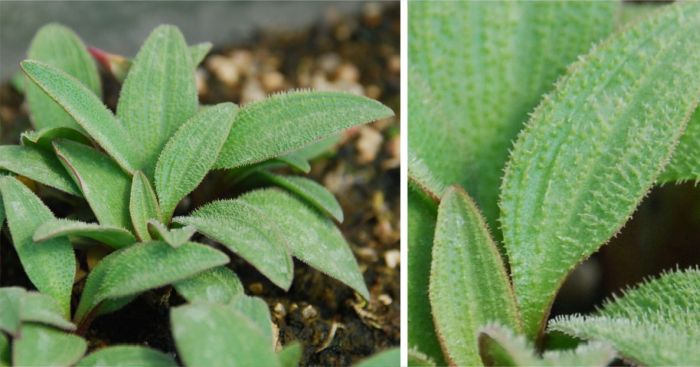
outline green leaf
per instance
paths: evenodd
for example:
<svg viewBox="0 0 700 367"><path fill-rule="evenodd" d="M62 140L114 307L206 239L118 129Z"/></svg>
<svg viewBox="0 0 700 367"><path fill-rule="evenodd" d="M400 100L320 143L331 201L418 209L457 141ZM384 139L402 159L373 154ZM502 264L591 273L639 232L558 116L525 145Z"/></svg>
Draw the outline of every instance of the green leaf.
<svg viewBox="0 0 700 367"><path fill-rule="evenodd" d="M152 241L138 244L118 251L111 254L101 261L88 277L75 318L79 321L83 319L89 311L96 307L104 300L120 298L138 294L148 290L174 283L191 277L204 271L229 262L228 257L223 253L208 246L196 243L190 242L176 249L163 242Z"/></svg>
<svg viewBox="0 0 700 367"><path fill-rule="evenodd" d="M291 153L286 155L275 158L274 160L278 161L298 171L305 173L309 173L311 168L309 162L297 153Z"/></svg>
<svg viewBox="0 0 700 367"><path fill-rule="evenodd" d="M266 341L266 337L258 329L245 315L229 306L217 304L198 303L177 307L171 309L171 318L172 330L179 356L186 366L228 366L232 367L241 366L280 366L276 356Z"/></svg>
<svg viewBox="0 0 700 367"><path fill-rule="evenodd" d="M100 349L88 355L78 362L77 367L113 367L128 366L151 367L171 367L177 365L173 358L161 352L146 347L131 345L124 345L122 346L114 346Z"/></svg>
<svg viewBox="0 0 700 367"><path fill-rule="evenodd" d="M435 362L431 358L415 349L408 349L408 367L436 367Z"/></svg>
<svg viewBox="0 0 700 367"><path fill-rule="evenodd" d="M89 90L79 81L57 69L41 62L30 60L21 62L22 69L36 85L40 87L65 110L70 114L81 127L127 172L133 173L139 161L139 153L123 125L113 115L96 95Z"/></svg>
<svg viewBox="0 0 700 367"><path fill-rule="evenodd" d="M17 287L0 288L0 309L3 311L0 314L0 330L14 335L18 335L20 324L27 322L34 322L52 326L66 330L75 330L75 326L64 317L63 311L53 298L47 295L36 292L28 292L21 288Z"/></svg>
<svg viewBox="0 0 700 367"><path fill-rule="evenodd" d="M369 299L369 294L354 256L349 246L338 229L330 219L325 217L298 199L282 191L275 189L265 189L250 192L240 197L239 201L247 203L261 210L265 216L275 219L277 224L282 230L292 255L320 271L342 282L355 290L366 299Z"/></svg>
<svg viewBox="0 0 700 367"><path fill-rule="evenodd" d="M33 236L33 240L37 243L68 236L72 236L89 238L117 249L126 247L137 242L136 238L128 231L120 227L106 225L102 225L61 218L47 221L37 228Z"/></svg>
<svg viewBox="0 0 700 367"><path fill-rule="evenodd" d="M206 271L184 280L177 282L173 284L178 293L190 303L200 302L198 301L227 304L236 296L244 293L243 285L234 272L226 267L220 266Z"/></svg>
<svg viewBox="0 0 700 367"><path fill-rule="evenodd" d="M519 331L522 327L509 278L497 248L489 233L484 220L471 198L460 188L454 186L446 190L439 206L432 255L429 295L437 334L446 358L453 365L479 365L481 361L478 350L477 333L479 329L491 322L497 322Z"/></svg>
<svg viewBox="0 0 700 367"><path fill-rule="evenodd" d="M10 343L6 335L0 332L0 367L10 367L11 363L11 358ZM287 365L282 367L288 367Z"/></svg>
<svg viewBox="0 0 700 367"><path fill-rule="evenodd" d="M609 345L600 343L592 343L579 346L575 349L570 350L546 351L541 358L537 355L533 347L527 341L524 336L514 334L510 329L495 325L488 325L479 331L479 349L485 365L490 366L593 366L606 367L614 360L616 353Z"/></svg>
<svg viewBox="0 0 700 367"><path fill-rule="evenodd" d="M526 334L531 338L538 336L544 327L544 321L558 288L572 269L596 250L619 230L656 180L682 133L700 94L700 48L695 47L700 41L700 33L692 31L700 27L700 3L666 7L667 11L610 38L571 67L568 75L534 112L531 119L515 144L504 178L501 197L502 227L516 294L523 316Z"/></svg>
<svg viewBox="0 0 700 367"><path fill-rule="evenodd" d="M357 367L377 367L400 366L400 348L396 347L398 348L394 348L380 352L368 358L363 360L359 363L354 366Z"/></svg>
<svg viewBox="0 0 700 367"><path fill-rule="evenodd" d="M564 316L556 318L549 323L549 329L559 331L581 338L608 342L619 351L624 358L640 365L700 365L700 356L695 351L700 340L700 272L697 267L685 270L666 273L656 279L648 281L624 292L622 296L608 300L597 314L592 316Z"/></svg>
<svg viewBox="0 0 700 367"><path fill-rule="evenodd" d="M28 52L28 58L41 61L63 71L75 78L84 85L88 91L101 98L102 92L100 77L95 63L80 38L70 29L60 24L52 23L41 27L33 39ZM33 120L34 126L38 129L57 127L67 127L82 130L72 117L57 104L36 85L32 83L26 83L26 95Z"/></svg>
<svg viewBox="0 0 700 367"><path fill-rule="evenodd" d="M137 235L142 241L149 241L151 238L148 228L148 221L153 219L157 220L161 218L161 210L154 191L145 175L141 171L137 171L134 175L132 181L129 208L132 224Z"/></svg>
<svg viewBox="0 0 700 367"><path fill-rule="evenodd" d="M3 331L12 334L16 334L18 331L22 320L20 315L24 295L27 292L23 289L18 287L9 287L5 288L0 288L0 310L3 310L0 314L0 336Z"/></svg>
<svg viewBox="0 0 700 367"><path fill-rule="evenodd" d="M119 168L117 164L107 156L92 148L72 141L62 140L53 143L57 155L82 192L96 217L101 225L121 227L130 230L132 227L129 212L129 199L131 183L131 178Z"/></svg>
<svg viewBox="0 0 700 367"><path fill-rule="evenodd" d="M182 124L195 114L198 104L192 60L183 36L176 26L162 25L154 30L146 40L135 58L122 87L117 108L117 115L123 123L132 139L139 142L139 153L144 157L137 168L143 170L147 177L152 178L154 169L159 156L165 145Z"/></svg>
<svg viewBox="0 0 700 367"><path fill-rule="evenodd" d="M440 366L445 365L443 354L436 335L429 298L430 265L432 260L433 239L437 217L437 206L427 197L413 185L409 183L408 192L408 218L407 222L408 232L408 284L407 288L408 296L408 338L409 347L414 347L423 352Z"/></svg>
<svg viewBox="0 0 700 367"><path fill-rule="evenodd" d="M200 43L195 45L189 46L189 50L192 60L192 65L196 68L205 58L210 51L213 45L209 42Z"/></svg>
<svg viewBox="0 0 700 367"><path fill-rule="evenodd" d="M291 284L293 277L293 261L288 249L287 234L273 221L274 217L264 213L253 205L237 200L223 200L210 203L198 209L187 217L177 217L172 220L180 224L193 226L201 233L225 246L253 265L260 272L278 286L287 290Z"/></svg>
<svg viewBox="0 0 700 367"><path fill-rule="evenodd" d="M284 346L282 350L278 352L278 356L280 367L298 367L300 363L302 355L302 348L300 343L296 341Z"/></svg>
<svg viewBox="0 0 700 367"><path fill-rule="evenodd" d="M27 146L31 145L35 145L45 150L53 152L53 141L59 139L65 139L74 141L88 145L92 144L91 143L90 139L74 128L64 127L49 127L51 128L46 128L36 131L27 131L22 133L20 137L23 145Z"/></svg>
<svg viewBox="0 0 700 367"><path fill-rule="evenodd" d="M244 294L240 294L234 298L230 304L230 306L239 311L253 322L259 331L265 338L265 343L272 351L275 348L273 336L272 323L269 310L266 302L260 298L248 296Z"/></svg>
<svg viewBox="0 0 700 367"><path fill-rule="evenodd" d="M155 234L155 237L167 243L173 247L177 248L189 241L193 234L197 231L195 227L191 226L187 226L179 228L173 228L169 229L162 223L156 220L149 220L148 223L150 230Z"/></svg>
<svg viewBox="0 0 700 367"><path fill-rule="evenodd" d="M0 145L0 169L4 169L19 175L27 177L38 182L76 196L83 196L79 190L54 154L42 150L32 146Z"/></svg>
<svg viewBox="0 0 700 367"><path fill-rule="evenodd" d="M413 2L409 6L409 85L409 148L439 185L429 188L441 196L439 189L458 184L473 196L484 213L490 228L497 229L499 186L512 141L541 97L565 71L566 66L613 30L616 3L612 1L507 1L431 2Z"/></svg>
<svg viewBox="0 0 700 367"><path fill-rule="evenodd" d="M48 327L32 324L27 324L22 327L21 336L14 339L12 349L14 366L47 366L66 367L71 366L81 358L87 349L87 344L85 340L78 336L62 332Z"/></svg>
<svg viewBox="0 0 700 367"><path fill-rule="evenodd" d="M155 185L164 218L168 221L180 200L197 187L212 167L229 133L238 109L233 103L222 103L204 109L197 113L180 128L176 132L164 147L155 167Z"/></svg>
<svg viewBox="0 0 700 367"><path fill-rule="evenodd" d="M12 240L25 273L38 290L54 298L60 307L64 316L68 316L70 312L70 301L76 265L74 253L70 242L64 238L55 239L45 243L37 244L32 239L33 233L42 223L55 218L50 210L29 189L16 179L9 177L0 177L0 187Z"/></svg>
<svg viewBox="0 0 700 367"><path fill-rule="evenodd" d="M660 182L676 182L695 181L696 183L700 181L700 108L695 111L688 124L686 130L680 139L679 143L674 152L671 161L659 179Z"/></svg>
<svg viewBox="0 0 700 367"><path fill-rule="evenodd" d="M239 114L215 166L217 168L233 168L260 162L266 159L284 155L350 127L393 116L393 111L380 103L367 98L344 93L330 92L293 92L273 96L262 101L244 106Z"/></svg>
<svg viewBox="0 0 700 367"><path fill-rule="evenodd" d="M262 171L259 174L268 181L281 187L297 195L311 205L323 212L331 216L340 222L343 222L343 213L339 203L333 195L326 188L311 180L304 177L275 175Z"/></svg>

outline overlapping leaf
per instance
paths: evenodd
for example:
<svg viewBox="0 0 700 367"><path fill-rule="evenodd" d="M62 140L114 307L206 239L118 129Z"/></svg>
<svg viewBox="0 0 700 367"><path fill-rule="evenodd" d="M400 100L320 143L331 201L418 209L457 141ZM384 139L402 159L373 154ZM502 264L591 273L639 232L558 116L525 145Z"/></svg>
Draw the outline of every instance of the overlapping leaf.
<svg viewBox="0 0 700 367"><path fill-rule="evenodd" d="M659 179L660 182L669 182L700 181L700 109L697 109L688 123L686 130L681 138L669 164Z"/></svg>
<svg viewBox="0 0 700 367"><path fill-rule="evenodd" d="M181 296L191 303L200 301L225 304L229 303L237 296L244 293L243 285L233 271L223 266L211 269L201 273L193 277L174 283L174 287Z"/></svg>
<svg viewBox="0 0 700 367"><path fill-rule="evenodd" d="M76 196L83 196L77 187L54 154L32 146L23 146L9 145L7 146L0 146L0 168L29 178L33 180L46 185Z"/></svg>
<svg viewBox="0 0 700 367"><path fill-rule="evenodd" d="M141 171L137 171L133 176L130 194L129 211L133 227L138 237L143 241L147 241L151 239L148 227L148 220L160 220L161 216L161 210L156 195L147 178Z"/></svg>
<svg viewBox="0 0 700 367"><path fill-rule="evenodd" d="M47 221L37 228L33 236L33 240L38 243L44 242L52 239L70 236L89 238L117 249L125 247L137 242L136 238L129 231L124 228L106 225L100 225L93 223L87 223L79 221L61 218Z"/></svg>
<svg viewBox="0 0 700 367"><path fill-rule="evenodd" d="M85 144L90 146L91 142L84 134L73 128L65 127L52 127L50 128L46 128L34 131L27 131L21 134L21 138L22 144L26 146L35 145L47 151L53 151L53 140L63 139L70 140Z"/></svg>
<svg viewBox="0 0 700 367"><path fill-rule="evenodd" d="M175 248L179 247L189 241L193 234L197 231L195 227L191 226L186 226L178 228L172 228L168 229L165 225L158 221L154 220L149 220L148 224L150 232L155 234L156 238L165 242Z"/></svg>
<svg viewBox="0 0 700 367"><path fill-rule="evenodd" d="M169 356L156 350L140 346L124 345L119 346L114 346L100 349L90 354L79 361L76 367L113 367L128 366L151 367L169 367L176 366L175 361Z"/></svg>
<svg viewBox="0 0 700 367"><path fill-rule="evenodd" d="M21 288L17 287L7 287L5 288L0 288L0 311L0 331L4 331L11 334L18 335L22 323L32 322L39 323L67 330L74 330L75 326L65 318L63 311L53 298L47 295L36 292L28 292Z"/></svg>
<svg viewBox="0 0 700 367"><path fill-rule="evenodd" d="M259 174L267 180L281 187L286 189L302 198L311 205L333 217L341 223L343 220L343 213L339 203L333 195L324 187L312 180L303 177L291 176L274 175L263 171Z"/></svg>
<svg viewBox="0 0 700 367"><path fill-rule="evenodd" d="M251 297L244 294L240 294L231 301L229 305L234 309L239 311L254 323L265 339L265 345L269 346L270 350L274 350L275 346L274 341L272 325L269 309L266 302L262 299L257 297Z"/></svg>
<svg viewBox="0 0 700 367"><path fill-rule="evenodd" d="M700 49L694 46L700 42L700 33L693 31L700 26L700 5L693 3L667 7L663 13L610 38L572 66L569 74L539 106L516 143L503 182L501 201L503 233L509 257L516 294L523 313L526 334L533 339L538 335L556 291L570 270L606 242L624 223L645 194L657 179L680 137L700 95Z"/></svg>
<svg viewBox="0 0 700 367"><path fill-rule="evenodd" d="M19 366L47 366L66 367L71 366L77 362L83 355L87 348L87 342L82 338L75 335L66 333L44 326L36 324L28 324L22 327L21 336L13 340L12 348L13 360L14 365Z"/></svg>

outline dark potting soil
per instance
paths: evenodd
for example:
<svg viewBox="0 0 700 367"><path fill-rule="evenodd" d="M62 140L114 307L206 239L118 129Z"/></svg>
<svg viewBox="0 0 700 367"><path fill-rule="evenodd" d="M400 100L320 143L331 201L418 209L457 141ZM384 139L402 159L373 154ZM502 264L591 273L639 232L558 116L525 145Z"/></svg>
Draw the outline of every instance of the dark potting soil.
<svg viewBox="0 0 700 367"><path fill-rule="evenodd" d="M295 260L295 279L288 293L276 287L240 258L229 252L232 259L230 266L240 277L248 294L262 297L269 305L281 346L298 340L303 346L302 365L345 366L400 343L399 222L400 204L399 151L400 29L398 4L366 4L362 13L352 17L344 17L331 13L311 28L293 32L261 30L249 43L223 46L217 45L197 71L198 90L202 104L212 104L224 101L248 103L275 92L299 88L348 91L379 100L396 111L397 117L348 130L331 152L313 161L309 177L323 184L337 196L346 218L339 226L355 254L371 294L370 301L363 300L348 287ZM146 293L119 311L96 318L86 334L92 350L109 345L128 343L145 345L175 354L169 323L169 308L184 302L169 286ZM29 128L29 119L22 94L6 83L0 86L0 141L4 144L16 144L20 133ZM15 285L32 288L9 241L9 232L4 227L0 240L0 286ZM177 210L185 213L208 201L224 197L234 197L239 193L225 184L224 174L215 172L209 175L200 187ZM71 214L90 219L91 214L86 204L26 180L59 217ZM76 305L86 271L101 254L98 250L88 252L80 249L78 257L81 266L75 288ZM107 106L115 108L120 86L106 73L103 77ZM209 242L201 237L194 237L199 241Z"/></svg>

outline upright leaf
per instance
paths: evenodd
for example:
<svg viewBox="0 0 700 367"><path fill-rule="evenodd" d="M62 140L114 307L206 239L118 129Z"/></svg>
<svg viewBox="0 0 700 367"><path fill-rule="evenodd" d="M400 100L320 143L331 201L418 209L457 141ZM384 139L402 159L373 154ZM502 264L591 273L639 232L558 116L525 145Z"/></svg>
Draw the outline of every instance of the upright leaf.
<svg viewBox="0 0 700 367"><path fill-rule="evenodd" d="M156 28L146 40L134 60L122 88L116 114L124 124L132 139L139 142L140 152L143 156L142 163L139 167L151 179L159 155L166 143L182 124L195 114L198 104L195 83L193 62L183 36L176 26L163 25Z"/></svg>
<svg viewBox="0 0 700 367"><path fill-rule="evenodd" d="M67 193L77 196L82 196L79 189L71 179L69 175L54 154L32 146L24 146L8 145L6 146L0 146L0 169L4 169Z"/></svg>
<svg viewBox="0 0 700 367"><path fill-rule="evenodd" d="M131 183L130 177L120 169L116 163L108 157L93 148L71 141L63 140L53 143L57 155L82 192L100 224L128 229L132 228L129 212L129 199Z"/></svg>
<svg viewBox="0 0 700 367"><path fill-rule="evenodd" d="M71 29L59 24L51 23L40 28L31 43L28 53L28 58L44 62L65 72L75 78L87 87L87 89L98 97L102 96L102 90L100 78L96 65L80 38ZM25 92L33 119L34 126L38 129L57 127L68 127L82 130L75 121L64 109L48 96L37 86L32 83L27 83Z"/></svg>
<svg viewBox="0 0 700 367"><path fill-rule="evenodd" d="M113 367L128 366L151 367L169 367L176 366L176 363L172 357L156 350L140 346L128 345L114 346L100 349L88 355L78 362L77 367Z"/></svg>
<svg viewBox="0 0 700 367"><path fill-rule="evenodd" d="M274 217L267 214L255 206L236 200L223 200L210 203L196 210L191 216L174 218L174 222L195 227L200 233L219 242L250 263L276 285L286 290L291 284L293 277L293 263L288 247L288 234L273 221Z"/></svg>
<svg viewBox="0 0 700 367"><path fill-rule="evenodd" d="M141 158L137 149L124 127L107 108L98 97L77 80L63 72L49 65L36 61L28 60L21 63L22 68L29 78L64 109L68 114L72 116L79 125L127 172L133 173Z"/></svg>
<svg viewBox="0 0 700 367"><path fill-rule="evenodd" d="M280 366L277 358L262 332L242 313L226 305L203 303L196 303L171 309L171 318L172 330L179 356L186 366L192 367L199 366Z"/></svg>
<svg viewBox="0 0 700 367"><path fill-rule="evenodd" d="M409 74L409 148L442 187L458 184L469 192L483 211L491 228L497 229L499 185L512 140L541 96L565 70L566 66L613 30L615 3L611 1L587 2L565 1L431 2L413 2L409 6L409 56L411 63Z"/></svg>
<svg viewBox="0 0 700 367"><path fill-rule="evenodd" d="M610 38L571 67L569 75L559 83L553 95L544 99L516 143L504 177L501 200L502 226L516 294L523 313L526 334L532 339L542 331L549 308L557 290L570 270L596 250L620 229L657 178L674 149L696 104L700 89L700 48L695 47L700 41L700 33L693 31L700 27L700 3L668 6L666 11Z"/></svg>
<svg viewBox="0 0 700 367"><path fill-rule="evenodd" d="M47 366L66 367L71 366L77 362L83 355L87 348L87 344L85 340L78 336L58 331L49 327L33 324L26 324L22 329L20 337L14 339L12 347L13 361L15 366Z"/></svg>
<svg viewBox="0 0 700 367"><path fill-rule="evenodd" d="M55 218L51 212L29 189L16 179L9 177L0 177L0 191L2 195L9 228L15 248L25 273L37 289L55 299L66 317L70 315L70 302L76 265L74 253L70 242L64 238L58 238L41 244L35 243L32 238L34 232L42 223Z"/></svg>
<svg viewBox="0 0 700 367"><path fill-rule="evenodd" d="M178 293L189 302L193 303L201 301L215 303L228 304L235 297L244 293L243 286L234 272L226 267L220 266L206 271L184 280L177 282L173 284Z"/></svg>
<svg viewBox="0 0 700 367"><path fill-rule="evenodd" d="M159 220L161 217L161 210L155 193L146 177L141 171L137 171L133 177L130 194L129 209L132 224L137 235L142 241L147 241L151 239L148 227L148 220Z"/></svg>
<svg viewBox="0 0 700 367"><path fill-rule="evenodd" d="M340 222L344 221L342 209L334 196L324 187L312 180L303 177L275 175L262 171L261 170L260 175L269 181L297 195L311 205L323 212L331 216Z"/></svg>
<svg viewBox="0 0 700 367"><path fill-rule="evenodd" d="M278 226L282 229L292 255L311 266L351 287L365 298L369 299L369 292L366 287L364 280L350 247L334 223L296 198L276 189L265 189L253 191L241 196L239 200L249 204L261 210L265 215L275 219Z"/></svg>
<svg viewBox="0 0 700 367"><path fill-rule="evenodd" d="M119 227L104 225L100 225L93 223L87 223L79 221L61 218L47 221L36 229L33 236L33 240L38 243L57 238L64 238L68 236L82 237L89 238L114 248L117 249L128 246L137 242L136 238L126 229Z"/></svg>
<svg viewBox="0 0 700 367"><path fill-rule="evenodd" d="M680 139L679 143L674 152L671 160L664 172L659 179L660 182L674 182L695 181L696 183L700 181L700 108L698 108L688 123L686 130Z"/></svg>
<svg viewBox="0 0 700 367"><path fill-rule="evenodd" d="M438 338L449 362L454 365L480 365L481 361L478 350L477 334L479 329L491 322L498 322L516 330L521 330L521 323L510 282L497 248L489 233L484 220L471 198L459 188L454 186L446 190L439 206L433 247L430 280L430 302Z"/></svg>
<svg viewBox="0 0 700 367"><path fill-rule="evenodd" d="M197 187L212 167L229 133L238 109L233 103L223 103L202 110L195 115L179 128L162 150L155 169L155 185L164 218L169 220L179 201Z"/></svg>
<svg viewBox="0 0 700 367"><path fill-rule="evenodd" d="M233 168L248 165L292 152L344 129L395 115L393 111L380 103L367 98L344 93L328 92L294 92L272 96L262 101L244 106L239 114L215 166L219 168Z"/></svg>
<svg viewBox="0 0 700 367"><path fill-rule="evenodd" d="M311 168L309 162L303 157L295 152L275 158L274 159L298 171L305 173L309 173Z"/></svg>

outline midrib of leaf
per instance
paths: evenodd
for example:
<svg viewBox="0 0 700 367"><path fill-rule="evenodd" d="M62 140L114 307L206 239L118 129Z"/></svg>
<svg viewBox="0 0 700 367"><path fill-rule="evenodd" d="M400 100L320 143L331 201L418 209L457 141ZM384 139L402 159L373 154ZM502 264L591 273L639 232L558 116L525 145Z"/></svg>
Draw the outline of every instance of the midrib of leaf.
<svg viewBox="0 0 700 367"><path fill-rule="evenodd" d="M504 180L501 205L504 235L512 267L514 284L525 320L526 330L530 337L536 336L555 292L569 270L594 251L620 228L657 176L670 155L697 100L698 74L690 60L697 60L698 54L692 50L696 35L684 28L697 21L696 9L686 6L633 29L610 39L573 66L569 75L560 82L553 96L547 96L516 143ZM685 20L676 24L674 16L685 10Z"/></svg>

